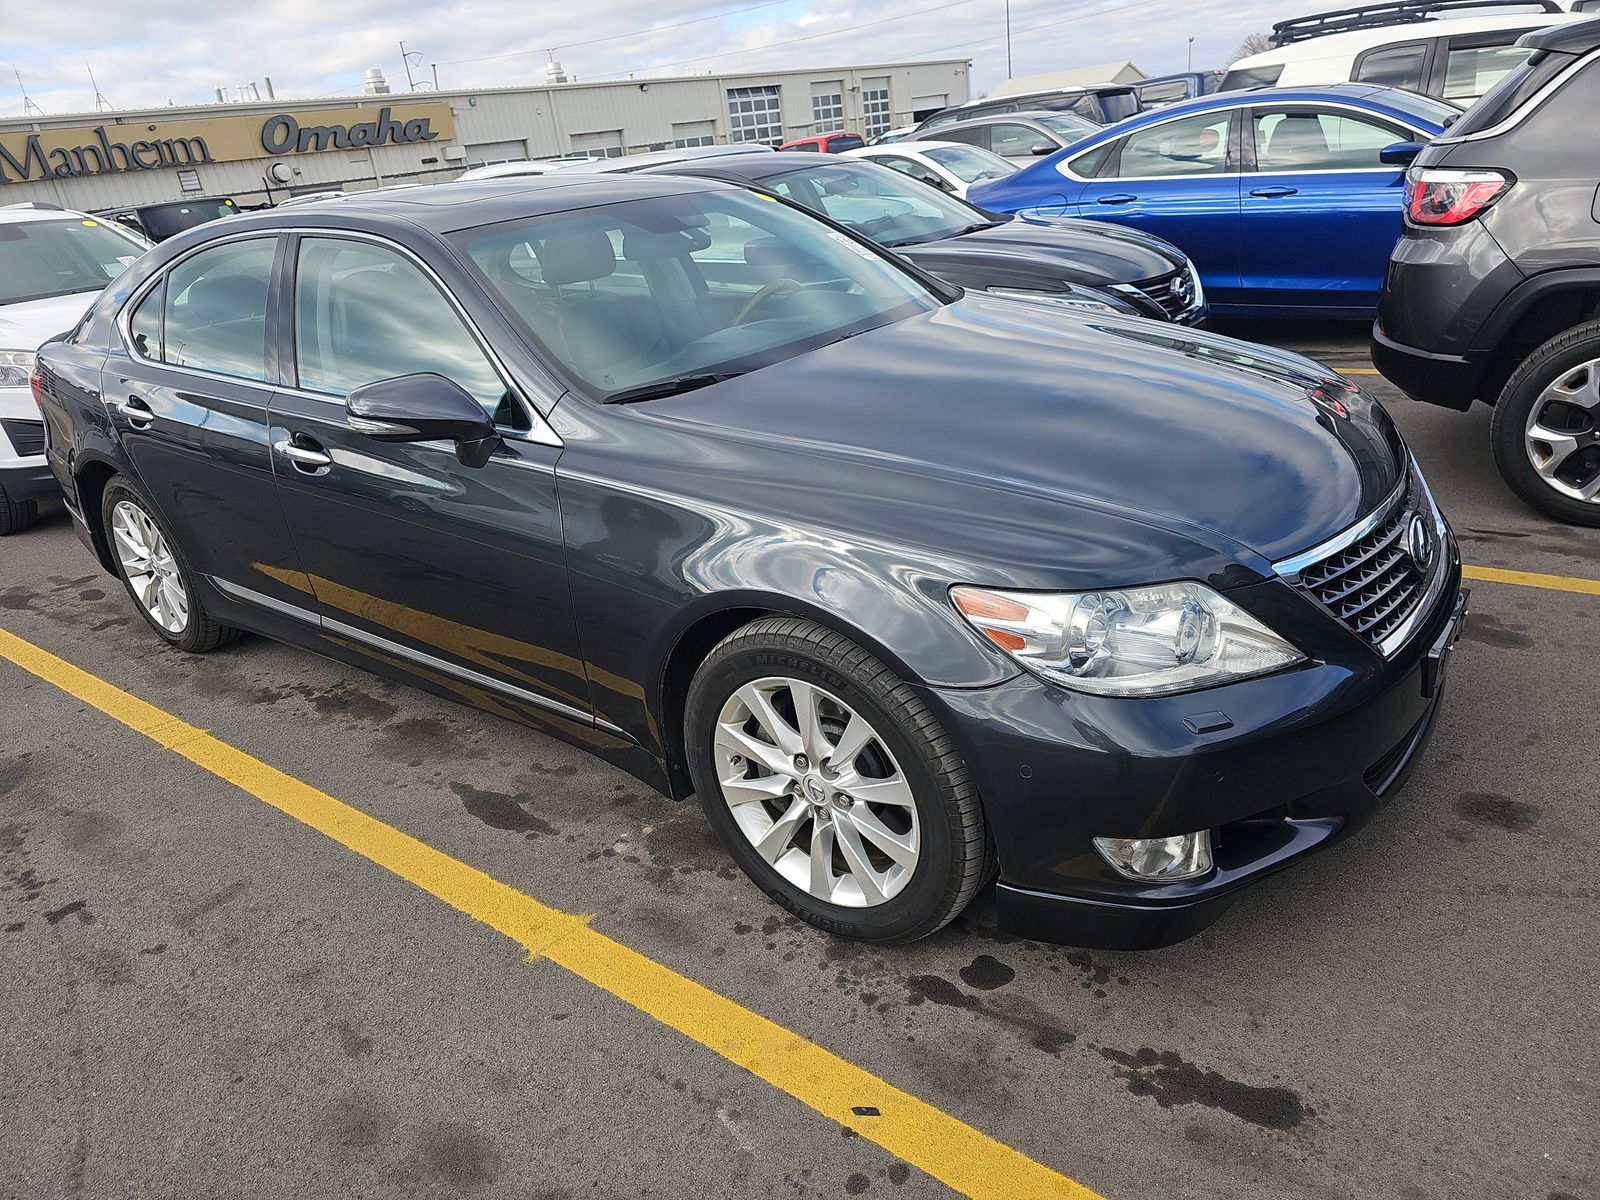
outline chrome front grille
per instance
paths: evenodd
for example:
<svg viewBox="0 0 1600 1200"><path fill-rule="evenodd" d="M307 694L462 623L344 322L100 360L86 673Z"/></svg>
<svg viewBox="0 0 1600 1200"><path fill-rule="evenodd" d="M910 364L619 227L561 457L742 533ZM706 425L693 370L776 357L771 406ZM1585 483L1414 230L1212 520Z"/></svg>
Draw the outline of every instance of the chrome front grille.
<svg viewBox="0 0 1600 1200"><path fill-rule="evenodd" d="M1169 318L1176 319L1186 314L1195 304L1196 292L1187 269L1143 281L1133 285L1138 291L1157 304Z"/></svg>
<svg viewBox="0 0 1600 1200"><path fill-rule="evenodd" d="M1439 518L1424 484L1413 467L1402 484L1373 515L1330 543L1278 565L1278 572L1305 591L1362 640L1384 654L1392 653L1408 634L1422 606L1435 591L1448 554ZM1410 543L1413 518L1424 518L1431 554L1422 565Z"/></svg>

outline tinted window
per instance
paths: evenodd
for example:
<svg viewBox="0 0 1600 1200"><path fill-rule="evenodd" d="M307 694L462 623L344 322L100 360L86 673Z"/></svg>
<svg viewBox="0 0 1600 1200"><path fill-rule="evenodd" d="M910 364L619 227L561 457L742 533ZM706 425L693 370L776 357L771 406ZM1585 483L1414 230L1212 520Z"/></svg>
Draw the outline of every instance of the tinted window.
<svg viewBox="0 0 1600 1200"><path fill-rule="evenodd" d="M170 271L166 288L163 360L168 363L249 379L264 380L268 288L277 239L261 238L218 245L185 259Z"/></svg>
<svg viewBox="0 0 1600 1200"><path fill-rule="evenodd" d="M567 373L603 394L649 385L684 374L750 371L939 305L941 299L890 260L795 209L748 192L729 189L617 202L463 231L451 237L544 355ZM542 282L535 287L506 265L519 248L539 261ZM936 200L942 193L919 187Z"/></svg>
<svg viewBox="0 0 1600 1200"><path fill-rule="evenodd" d="M305 238L300 245L295 288L295 350L300 387L341 397L362 384L415 373L436 373L459 384L501 425L525 426L525 418L498 373L457 312L430 279L407 258L381 245L327 238ZM508 268L522 279L525 272L512 262Z"/></svg>
<svg viewBox="0 0 1600 1200"><path fill-rule="evenodd" d="M1388 128L1340 114L1254 110L1251 121L1255 139L1257 171L1282 172L1301 170L1337 170L1382 168L1378 151L1406 137Z"/></svg>
<svg viewBox="0 0 1600 1200"><path fill-rule="evenodd" d="M820 152L820 148L815 142L801 142L799 143L791 144L785 148L790 152Z"/></svg>
<svg viewBox="0 0 1600 1200"><path fill-rule="evenodd" d="M1107 124L1114 123L1140 112L1140 105L1136 92L1129 91L1101 92L1098 97L1101 114Z"/></svg>
<svg viewBox="0 0 1600 1200"><path fill-rule="evenodd" d="M144 252L141 245L95 220L53 220L6 222L0 225L0 304L71 294L98 292Z"/></svg>
<svg viewBox="0 0 1600 1200"><path fill-rule="evenodd" d="M1113 141L1108 141L1095 149L1074 158L1068 164L1073 172L1082 178L1095 178L1105 167L1117 143Z"/></svg>
<svg viewBox="0 0 1600 1200"><path fill-rule="evenodd" d="M1361 59L1353 77L1357 81L1398 88L1420 91L1423 85L1423 73L1427 49L1422 43L1389 48L1365 54Z"/></svg>
<svg viewBox="0 0 1600 1200"><path fill-rule="evenodd" d="M182 231L222 217L236 215L238 210L231 199L216 201L201 201L149 206L137 210L143 226L154 240L164 240Z"/></svg>
<svg viewBox="0 0 1600 1200"><path fill-rule="evenodd" d="M1176 80L1163 83L1139 87L1136 91L1142 104L1150 108L1188 98L1190 86L1186 81Z"/></svg>
<svg viewBox="0 0 1600 1200"><path fill-rule="evenodd" d="M870 160L880 165L888 167L903 174L919 179L923 176L933 174L926 166L914 160L901 156L881 156L873 155Z"/></svg>
<svg viewBox="0 0 1600 1200"><path fill-rule="evenodd" d="M930 118L919 126L919 130L928 130L954 124L964 118L964 114L948 111Z"/></svg>
<svg viewBox="0 0 1600 1200"><path fill-rule="evenodd" d="M129 327L135 352L144 358L159 361L162 353L161 338L162 316L165 284L163 280L141 302L130 318Z"/></svg>
<svg viewBox="0 0 1600 1200"><path fill-rule="evenodd" d="M1491 87L1518 67L1530 56L1532 50L1510 44L1489 46L1453 47L1447 52L1446 75L1442 93L1446 100L1469 103L1483 96Z"/></svg>
<svg viewBox="0 0 1600 1200"><path fill-rule="evenodd" d="M862 147L865 143L861 137L854 135L848 135L840 137L834 137L829 140L829 152L839 153L845 151Z"/></svg>
<svg viewBox="0 0 1600 1200"><path fill-rule="evenodd" d="M1224 77L1217 91L1226 91L1271 86L1275 85L1283 72L1283 65L1277 64L1250 68L1230 69Z"/></svg>
<svg viewBox="0 0 1600 1200"><path fill-rule="evenodd" d="M1008 123L998 123L989 127L990 137L990 150L996 155L1013 158L1025 158L1030 156L1034 145L1042 143L1054 144L1055 140L1045 132L1026 126Z"/></svg>
<svg viewBox="0 0 1600 1200"><path fill-rule="evenodd" d="M969 144L988 149L988 126L957 126L941 130L937 140Z"/></svg>
<svg viewBox="0 0 1600 1200"><path fill-rule="evenodd" d="M1231 113L1224 111L1206 113L1167 122L1131 133L1124 140L1117 176L1121 178L1178 176L1221 173L1227 169L1227 141Z"/></svg>

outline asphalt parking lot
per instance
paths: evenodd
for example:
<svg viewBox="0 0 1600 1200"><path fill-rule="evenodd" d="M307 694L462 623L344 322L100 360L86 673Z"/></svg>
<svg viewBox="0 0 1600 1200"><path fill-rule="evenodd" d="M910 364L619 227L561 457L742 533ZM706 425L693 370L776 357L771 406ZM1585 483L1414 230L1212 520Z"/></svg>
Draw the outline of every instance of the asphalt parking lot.
<svg viewBox="0 0 1600 1200"><path fill-rule="evenodd" d="M117 582L99 571L61 514L0 548L0 629L185 723L177 726L106 691L83 699L0 656L0 1113L0 1192L7 1196L126 1196L915 1197L953 1194L930 1170L965 1165L971 1194L1160 1197L1570 1198L1600 1196L1600 1059L1593 1027L1600 982L1599 814L1590 675L1600 656L1600 594L1573 581L1600 579L1600 532L1558 526L1517 502L1492 469L1485 410L1462 415L1405 402L1377 375L1359 375L1399 420L1474 567L1543 575L1546 586L1479 580L1438 733L1408 788L1363 835L1253 890L1208 932L1168 950L1130 955L1044 946L997 935L987 898L938 936L908 948L872 949L831 939L782 914L727 861L695 806L677 806L579 752L519 727L258 638L200 659L169 651L145 630ZM515 893L590 921L587 949L536 955L484 914L516 907ZM1365 370L1365 331L1335 326L1230 329ZM271 801L298 780L305 807L288 816ZM337 816L335 801L376 822Z"/></svg>

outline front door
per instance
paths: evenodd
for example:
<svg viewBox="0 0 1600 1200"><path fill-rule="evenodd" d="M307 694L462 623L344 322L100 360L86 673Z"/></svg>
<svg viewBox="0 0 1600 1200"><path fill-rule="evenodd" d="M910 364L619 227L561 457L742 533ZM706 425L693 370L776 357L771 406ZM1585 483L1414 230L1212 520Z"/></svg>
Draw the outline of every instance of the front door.
<svg viewBox="0 0 1600 1200"><path fill-rule="evenodd" d="M182 258L138 298L128 321L128 345L115 348L102 367L101 386L112 420L151 500L195 569L224 588L242 586L282 603L304 602L304 579L277 499L268 437L268 415L276 370L269 330L269 304L280 237L263 236L228 240Z"/></svg>
<svg viewBox="0 0 1600 1200"><path fill-rule="evenodd" d="M555 473L560 446L541 442L519 392L434 277L408 253L384 241L304 235L290 251L293 333L284 342L286 388L273 400L272 429L280 497L328 637L384 663L492 708L516 703L515 715L534 707L587 722L591 708L570 605ZM503 434L504 444L482 468L463 467L447 442L385 444L351 427L343 398L361 384L424 371L455 381L484 405Z"/></svg>
<svg viewBox="0 0 1600 1200"><path fill-rule="evenodd" d="M1382 148L1418 137L1406 129L1347 111L1291 105L1251 108L1245 131L1247 166L1243 187L1242 281L1248 304L1290 308L1308 315L1370 317L1375 312L1379 290L1392 248L1403 232L1404 169L1379 162Z"/></svg>
<svg viewBox="0 0 1600 1200"><path fill-rule="evenodd" d="M1206 112L1146 126L1113 143L1105 158L1094 155L1097 173L1074 194L1068 184L1067 214L1132 226L1164 238L1186 254L1196 266L1212 303L1231 304L1239 289L1240 224L1239 173L1232 130L1234 111Z"/></svg>

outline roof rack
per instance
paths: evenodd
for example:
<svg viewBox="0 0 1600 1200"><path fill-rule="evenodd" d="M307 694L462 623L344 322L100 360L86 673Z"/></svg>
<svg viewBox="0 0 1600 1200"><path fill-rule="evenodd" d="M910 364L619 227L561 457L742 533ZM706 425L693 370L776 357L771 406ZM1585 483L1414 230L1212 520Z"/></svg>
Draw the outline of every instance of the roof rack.
<svg viewBox="0 0 1600 1200"><path fill-rule="evenodd" d="M1547 13L1559 13L1563 11L1557 0L1390 0L1390 2L1369 4L1321 13L1275 23L1270 39L1274 47L1282 47L1297 42L1334 33L1423 22L1440 13L1452 13L1469 9L1534 8Z"/></svg>

